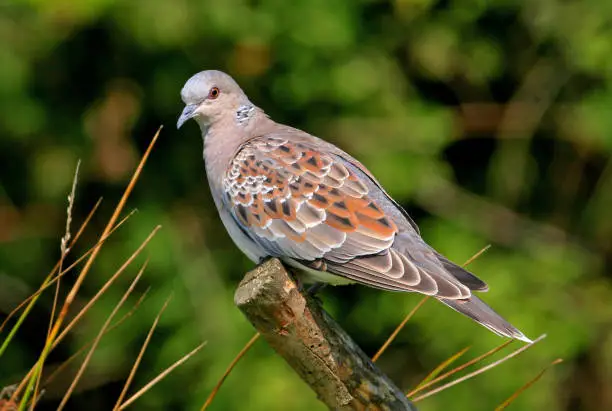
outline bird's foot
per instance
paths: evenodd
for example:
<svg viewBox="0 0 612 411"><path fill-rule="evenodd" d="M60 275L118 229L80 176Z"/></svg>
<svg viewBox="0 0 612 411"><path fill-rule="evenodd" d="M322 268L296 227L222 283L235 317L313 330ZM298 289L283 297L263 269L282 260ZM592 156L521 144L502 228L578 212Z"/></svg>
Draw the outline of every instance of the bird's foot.
<svg viewBox="0 0 612 411"><path fill-rule="evenodd" d="M302 293L304 290L305 285L301 279L301 278L298 271L294 268L290 266L284 265L287 272L289 276L294 282L299 292Z"/></svg>

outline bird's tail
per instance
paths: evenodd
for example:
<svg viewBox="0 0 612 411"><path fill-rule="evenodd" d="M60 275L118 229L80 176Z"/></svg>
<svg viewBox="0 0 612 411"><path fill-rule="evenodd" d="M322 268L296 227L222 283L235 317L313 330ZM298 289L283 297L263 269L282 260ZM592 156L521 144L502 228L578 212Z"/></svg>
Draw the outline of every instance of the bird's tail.
<svg viewBox="0 0 612 411"><path fill-rule="evenodd" d="M453 309L469 317L498 335L508 337L530 343L533 342L516 328L498 314L478 297L473 296L468 299L458 300L440 298L439 300Z"/></svg>

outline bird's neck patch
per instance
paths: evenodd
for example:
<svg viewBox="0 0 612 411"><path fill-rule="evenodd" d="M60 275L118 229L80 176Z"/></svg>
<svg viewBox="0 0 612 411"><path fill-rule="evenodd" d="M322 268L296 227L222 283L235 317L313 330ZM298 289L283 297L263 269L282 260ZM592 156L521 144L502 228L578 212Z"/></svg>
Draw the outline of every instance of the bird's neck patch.
<svg viewBox="0 0 612 411"><path fill-rule="evenodd" d="M240 106L236 112L236 122L241 126L246 126L248 123L253 114L254 114L255 110L253 105L247 104L248 105L244 105Z"/></svg>

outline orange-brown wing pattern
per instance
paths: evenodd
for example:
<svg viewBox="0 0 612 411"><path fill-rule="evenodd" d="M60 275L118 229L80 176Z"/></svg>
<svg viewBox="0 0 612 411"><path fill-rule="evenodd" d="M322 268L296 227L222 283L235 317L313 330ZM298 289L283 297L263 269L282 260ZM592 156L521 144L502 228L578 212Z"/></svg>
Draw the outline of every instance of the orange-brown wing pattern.
<svg viewBox="0 0 612 411"><path fill-rule="evenodd" d="M446 271L431 249L412 230L408 233L401 233L396 224L373 199L368 187L355 171L339 157L320 151L304 142L297 142L282 138L268 136L250 140L235 156L224 178L225 201L241 229L271 256L293 259L316 270L327 271L374 287L399 291L415 291L447 298L468 298L471 291ZM404 248L409 243L413 256Z"/></svg>
<svg viewBox="0 0 612 411"><path fill-rule="evenodd" d="M315 260L324 257L333 261L342 262L363 255L378 253L390 247L398 228L368 196L368 188L342 164L331 157L301 143L293 143L281 138L268 137L251 140L235 157L226 175L224 186L234 215L241 225L255 235L272 255L286 256L305 261Z"/></svg>

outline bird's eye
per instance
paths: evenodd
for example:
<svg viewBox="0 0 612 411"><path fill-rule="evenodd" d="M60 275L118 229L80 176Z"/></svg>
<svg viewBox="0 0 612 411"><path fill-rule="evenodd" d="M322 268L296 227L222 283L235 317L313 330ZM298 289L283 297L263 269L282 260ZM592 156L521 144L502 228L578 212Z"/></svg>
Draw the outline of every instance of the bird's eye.
<svg viewBox="0 0 612 411"><path fill-rule="evenodd" d="M219 96L220 92L219 88L215 87L212 87L209 92L208 98L211 99L215 99Z"/></svg>

